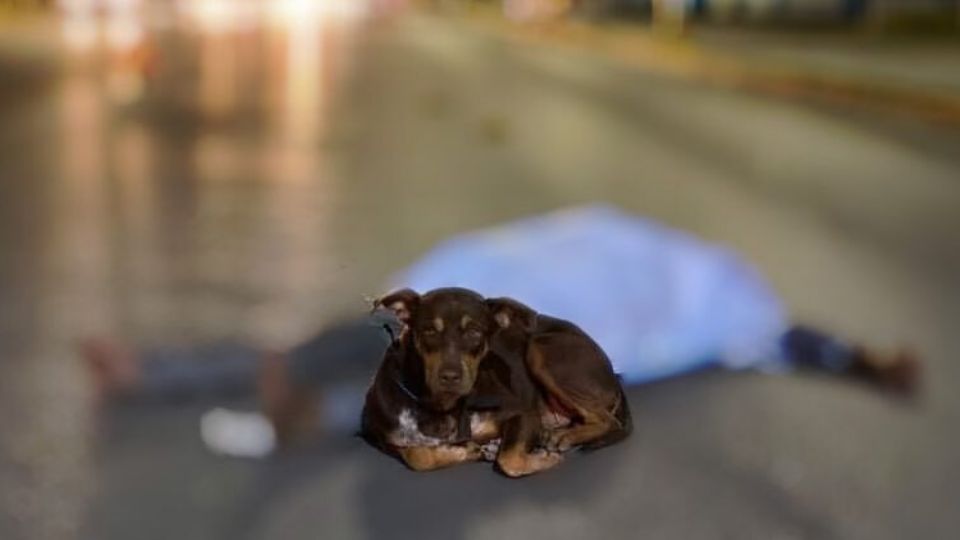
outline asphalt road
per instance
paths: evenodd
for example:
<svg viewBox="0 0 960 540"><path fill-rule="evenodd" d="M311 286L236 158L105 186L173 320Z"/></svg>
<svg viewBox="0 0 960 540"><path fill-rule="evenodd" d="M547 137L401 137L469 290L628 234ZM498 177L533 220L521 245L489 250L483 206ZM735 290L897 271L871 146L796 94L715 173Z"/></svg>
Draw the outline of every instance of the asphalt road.
<svg viewBox="0 0 960 540"><path fill-rule="evenodd" d="M148 46L55 50L49 63L21 61L26 53L5 47L0 59L0 356L0 530L4 539L65 538L537 538L955 538L960 530L960 403L956 351L960 350L960 154L945 150L957 135L915 121L713 89L621 67L596 55L531 46L519 48L461 22L412 15L361 29L342 20L293 20L284 32L168 29L147 33ZM377 294L388 275L449 234L544 210L602 200L727 244L758 264L798 318L883 347L910 342L929 363L923 400L905 407L862 388L820 378L738 374L701 375L630 390L637 433L623 445L572 459L556 472L513 482L480 465L414 475L351 437L330 437L262 464L227 460L205 454L197 437L197 406L125 410L97 416L89 408L90 392L72 352L75 338L92 333L113 333L141 343L187 343L232 337L273 346L292 343L339 314L361 310L363 294Z"/></svg>

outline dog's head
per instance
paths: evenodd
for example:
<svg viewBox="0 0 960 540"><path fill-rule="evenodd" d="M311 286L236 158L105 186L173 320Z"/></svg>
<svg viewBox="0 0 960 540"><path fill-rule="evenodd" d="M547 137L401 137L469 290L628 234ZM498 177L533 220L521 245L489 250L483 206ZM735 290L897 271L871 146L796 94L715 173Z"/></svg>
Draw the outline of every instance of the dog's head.
<svg viewBox="0 0 960 540"><path fill-rule="evenodd" d="M378 300L378 304L393 310L406 327L402 338L408 345L413 347L423 362L425 385L429 393L428 401L431 406L439 410L449 410L463 397L470 393L476 381L479 364L489 350L490 339L499 328L492 311L484 298L475 292L460 288L441 288L421 295L410 289L405 289L386 295Z"/></svg>

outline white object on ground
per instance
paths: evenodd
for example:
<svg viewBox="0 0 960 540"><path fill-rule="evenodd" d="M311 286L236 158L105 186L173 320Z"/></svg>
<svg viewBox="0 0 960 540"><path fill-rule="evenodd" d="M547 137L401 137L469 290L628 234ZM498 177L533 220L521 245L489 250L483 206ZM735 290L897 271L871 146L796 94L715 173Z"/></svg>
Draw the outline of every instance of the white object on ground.
<svg viewBox="0 0 960 540"><path fill-rule="evenodd" d="M276 446L276 436L272 425L266 417L257 412L241 412L220 408L215 408L203 414L200 421L201 437L204 443L211 452L232 457L253 458L263 458L270 454Z"/></svg>

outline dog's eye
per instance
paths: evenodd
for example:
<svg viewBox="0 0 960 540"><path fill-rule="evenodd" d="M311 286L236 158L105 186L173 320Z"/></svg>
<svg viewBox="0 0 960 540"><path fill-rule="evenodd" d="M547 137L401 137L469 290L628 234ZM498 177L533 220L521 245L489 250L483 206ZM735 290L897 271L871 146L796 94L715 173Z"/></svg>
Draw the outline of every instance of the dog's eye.
<svg viewBox="0 0 960 540"><path fill-rule="evenodd" d="M431 337L436 336L438 333L436 329L432 328L425 328L422 332L424 336Z"/></svg>
<svg viewBox="0 0 960 540"><path fill-rule="evenodd" d="M482 338L482 333L480 330L473 328L467 330L465 334L467 338L475 340Z"/></svg>

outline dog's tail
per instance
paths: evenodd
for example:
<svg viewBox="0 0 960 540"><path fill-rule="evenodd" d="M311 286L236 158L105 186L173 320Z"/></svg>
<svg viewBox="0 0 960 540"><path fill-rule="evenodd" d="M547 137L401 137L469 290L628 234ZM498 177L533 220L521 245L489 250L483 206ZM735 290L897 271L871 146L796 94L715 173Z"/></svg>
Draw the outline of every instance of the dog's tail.
<svg viewBox="0 0 960 540"><path fill-rule="evenodd" d="M616 422L613 428L602 436L581 446L581 450L586 451L596 450L619 442L627 438L633 432L633 422L628 400L621 386L620 391L619 401L613 412L613 415Z"/></svg>

